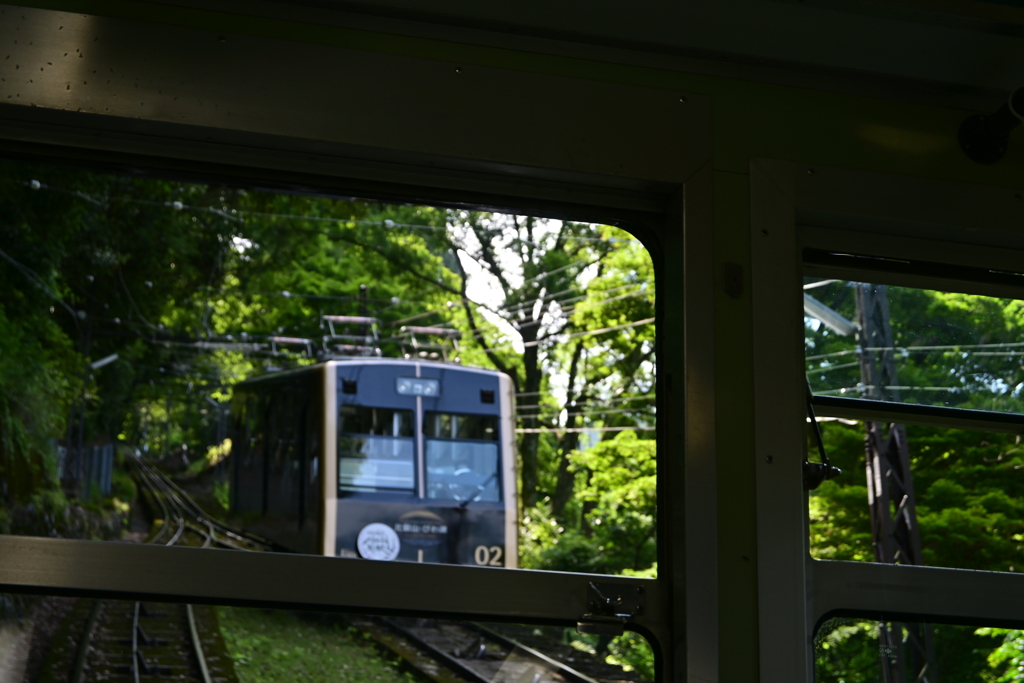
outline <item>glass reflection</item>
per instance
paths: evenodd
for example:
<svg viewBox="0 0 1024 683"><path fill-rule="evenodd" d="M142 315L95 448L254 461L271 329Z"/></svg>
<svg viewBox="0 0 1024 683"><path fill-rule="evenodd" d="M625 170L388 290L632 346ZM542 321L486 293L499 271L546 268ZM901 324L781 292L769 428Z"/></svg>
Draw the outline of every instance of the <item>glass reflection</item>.
<svg viewBox="0 0 1024 683"><path fill-rule="evenodd" d="M356 555L358 534L386 525L412 552L397 558L500 566L651 576L656 575L655 295L653 263L640 242L614 226L491 212L262 190L239 184L185 182L146 170L133 175L4 160L0 162L0 325L0 533ZM350 367L337 377L337 397L312 380L330 362ZM328 519L349 525L340 537L330 538ZM168 478L138 474L136 461ZM426 526L436 538L414 536Z"/></svg>
<svg viewBox="0 0 1024 683"><path fill-rule="evenodd" d="M420 679L447 682L482 680L497 683L587 681L646 681L654 679L654 655L648 642L633 632L617 637L581 636L572 628L440 620L429 618L388 617L141 601L0 595L0 644L9 681L122 680L161 678L201 681L204 668L213 681L247 683L282 681L376 681L402 683Z"/></svg>
<svg viewBox="0 0 1024 683"><path fill-rule="evenodd" d="M980 681L988 683L1019 680L1021 666L1024 661L1024 632L1014 629L983 627L968 625L878 621L867 618L833 618L821 625L814 639L815 679L821 683L883 683L896 680L921 681Z"/></svg>
<svg viewBox="0 0 1024 683"><path fill-rule="evenodd" d="M913 505L920 542L920 565L1016 572L1021 570L1024 560L1020 554L1024 536L1024 454L1017 435L914 425L903 426L910 476L903 476L903 487L912 486L913 501L891 496L889 513L892 518L908 513L908 505ZM809 494L810 552L817 559L877 561L869 487L883 485L884 480L865 475L865 445L866 431L864 422L826 418L818 418L829 457L845 474L825 483Z"/></svg>
<svg viewBox="0 0 1024 683"><path fill-rule="evenodd" d="M1006 412L1024 412L1024 302L1018 300L867 283L806 278L804 285L804 320L806 373L814 394Z"/></svg>

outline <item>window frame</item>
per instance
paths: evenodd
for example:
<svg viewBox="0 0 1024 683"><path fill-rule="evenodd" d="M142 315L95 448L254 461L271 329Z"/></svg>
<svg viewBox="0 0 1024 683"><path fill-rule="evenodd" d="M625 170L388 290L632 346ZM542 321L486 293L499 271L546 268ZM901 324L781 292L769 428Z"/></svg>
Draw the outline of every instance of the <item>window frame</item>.
<svg viewBox="0 0 1024 683"><path fill-rule="evenodd" d="M673 588L682 587L681 572L675 578L668 572L656 579L546 571L400 562L374 562L359 559L162 546L0 535L0 591L12 593L310 610L568 626L575 626L582 617L591 613L589 587L596 581L605 593L615 589L631 595L641 588L645 595L645 611L625 621L625 628L645 636L654 648L659 681L673 680L673 668L685 659L685 650L678 644L679 618L674 614ZM681 516L682 499L663 493L674 488L669 482L668 456L658 470L660 499L666 502L664 519ZM658 537L660 567L673 567L671 556L683 544L671 542L667 525L659 520ZM528 212L532 202L509 197L501 206ZM663 436L668 421L659 420L657 429L659 446L669 442ZM191 172L201 174L206 164L195 164ZM662 396L663 378L658 376L658 396ZM630 215L625 222L633 228L637 217ZM537 215L552 215L549 207L537 211Z"/></svg>
<svg viewBox="0 0 1024 683"><path fill-rule="evenodd" d="M754 345L755 458L757 490L760 652L761 676L767 680L814 681L813 639L817 628L828 616L851 615L907 621L1020 625L1024 598L1024 576L1010 573L813 559L809 553L807 495L802 486L801 466L807 454L802 291L803 275L821 275L814 266L805 270L803 248L894 258L917 259L968 267L1019 271L1024 260L1019 224L1024 211L1014 190L757 159L750 164L753 328L771 330ZM969 428L1016 429L1002 414L912 406L871 406L867 400L856 412L847 403L831 407L827 401L816 404L817 413L837 417L888 417ZM942 289L933 276L886 274L883 283ZM970 283L973 292L1023 298L1023 289L987 288ZM837 276L873 280L871 272L859 268Z"/></svg>
<svg viewBox="0 0 1024 683"><path fill-rule="evenodd" d="M12 55L27 65L68 41L97 39L117 50L92 49L79 66L106 69L112 53L131 71L139 101L162 103L122 119L113 108L119 84L90 83L91 90L67 88L58 69L40 73L33 106L0 105L0 155L27 160L135 173L139 168L166 177L457 207L476 207L628 226L651 252L657 280L658 519L659 579L644 579L455 566L379 563L323 557L239 553L22 537L0 537L0 591L352 611L573 625L588 610L588 583L645 588L647 609L627 624L655 646L660 681L689 677L715 681L718 668L718 592L715 441L711 101L706 95L483 65L459 67L442 60L274 36L216 30L25 7L18 10L25 27L45 31L46 40L20 42ZM420 92L456 89L467 100L487 101L500 91L511 101L548 100L542 108L498 107L482 118L474 108L457 110L425 96L416 107L387 105L398 91ZM309 87L310 64L327 64L361 88L358 101L339 88ZM12 40L21 24L7 22L0 34ZM590 154L594 139L606 141L599 155ZM644 121L646 125L621 127L622 120ZM224 50L238 50L238 58L224 59ZM586 154L566 153L579 144Z"/></svg>

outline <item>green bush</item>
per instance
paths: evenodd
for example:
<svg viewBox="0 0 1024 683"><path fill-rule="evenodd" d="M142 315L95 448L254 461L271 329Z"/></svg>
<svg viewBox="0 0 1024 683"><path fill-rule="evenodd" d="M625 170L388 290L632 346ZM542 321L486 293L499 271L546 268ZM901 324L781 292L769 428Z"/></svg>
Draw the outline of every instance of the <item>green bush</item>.
<svg viewBox="0 0 1024 683"><path fill-rule="evenodd" d="M115 468L112 475L112 495L123 502L130 503L136 499L138 492L136 483L130 474L126 471L119 468Z"/></svg>
<svg viewBox="0 0 1024 683"><path fill-rule="evenodd" d="M34 322L30 332L7 317L4 307L0 304L0 500L6 504L25 503L37 490L56 487L56 468L51 439L63 434L66 409L70 402L73 386L67 378L69 370L67 341L51 321L45 320L36 327Z"/></svg>

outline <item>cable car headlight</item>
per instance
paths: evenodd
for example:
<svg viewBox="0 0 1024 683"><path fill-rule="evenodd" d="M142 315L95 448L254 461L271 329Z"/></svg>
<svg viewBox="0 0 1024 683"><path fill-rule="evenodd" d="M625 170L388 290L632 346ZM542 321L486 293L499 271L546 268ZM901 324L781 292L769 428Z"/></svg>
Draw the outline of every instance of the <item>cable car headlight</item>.
<svg viewBox="0 0 1024 683"><path fill-rule="evenodd" d="M397 379L397 393L401 395L408 395L430 397L435 397L439 396L440 390L440 385L439 381L435 379L405 378L401 377Z"/></svg>

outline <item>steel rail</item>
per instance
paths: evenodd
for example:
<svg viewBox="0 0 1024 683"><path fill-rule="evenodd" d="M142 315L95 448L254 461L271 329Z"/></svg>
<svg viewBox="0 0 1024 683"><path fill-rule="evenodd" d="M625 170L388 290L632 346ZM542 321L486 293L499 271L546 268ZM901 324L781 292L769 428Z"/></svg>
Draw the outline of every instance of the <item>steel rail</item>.
<svg viewBox="0 0 1024 683"><path fill-rule="evenodd" d="M593 678L589 677L562 663L510 638L491 630L476 622L468 622L465 627L476 632L485 638L506 648L518 650L530 658L548 668L555 670L566 679L580 683L598 683Z"/></svg>
<svg viewBox="0 0 1024 683"><path fill-rule="evenodd" d="M155 498L164 512L166 521L172 514L166 503L170 502L175 511L179 525L178 531L165 545L171 546L176 544L185 530L192 530L206 538L202 547L207 548L217 540L212 526L208 522L209 533L187 521L183 512L188 512L187 508L175 494L167 495L166 478L160 476L139 460L134 460L151 495ZM198 666L203 683L213 683L201 642L192 605L186 603L185 608L189 632L189 641ZM132 669L135 683L139 683L139 667L142 655L138 648L139 620L141 602L135 602L132 635ZM238 547L228 542L220 541L220 543L229 547ZM165 523L161 529L167 528Z"/></svg>
<svg viewBox="0 0 1024 683"><path fill-rule="evenodd" d="M80 638L76 648L76 654L73 666L72 671L69 677L69 683L82 683L85 668L85 663L89 649L89 645L98 615L101 608L102 601L95 600L91 608Z"/></svg>
<svg viewBox="0 0 1024 683"><path fill-rule="evenodd" d="M221 535L232 537L251 546L264 546L208 519L189 496L164 476L142 462L136 456L133 460L142 492L158 510L161 516L159 528L143 545L163 545L169 547L179 545L186 532L192 532L203 538L203 549L216 544L230 549L245 550L242 546L229 539L217 537ZM132 613L130 665L126 668L135 683L140 683L142 676L163 675L168 667L147 663L142 647L156 641L146 638L139 620L146 610L141 601L135 601ZM69 683L83 683L90 651L96 647L93 642L99 616L108 601L94 600L79 637L72 666L68 678ZM184 606L188 632L187 638L202 683L214 683L205 655L193 606L187 602ZM177 527L169 539L163 540L173 524Z"/></svg>
<svg viewBox="0 0 1024 683"><path fill-rule="evenodd" d="M172 537L165 545L168 546L172 546L176 544L185 530L185 521L183 517L180 516L175 519L178 525L178 529Z"/></svg>
<svg viewBox="0 0 1024 683"><path fill-rule="evenodd" d="M169 493L164 478L136 459L136 465L147 482L150 492L164 511L167 518L171 514L167 506L167 502L171 503L179 520L184 520L186 516L194 516L174 493ZM210 534L186 522L186 527L203 536L206 540L203 547L207 547L216 540L212 525L200 518L200 523L206 523L210 528Z"/></svg>
<svg viewBox="0 0 1024 683"><path fill-rule="evenodd" d="M217 539L213 524L199 515L192 515L209 529L208 532L199 526L190 523L185 519L186 514L200 510L188 495L178 489L185 501L167 484L174 485L168 479L137 460L137 464L147 478L152 494L160 501L160 505L167 509L164 498L173 506L181 524L179 532L169 545L173 545L185 528L201 535L205 539L202 548L208 548L215 542L230 548L242 549L230 542ZM189 641L198 666L203 683L213 683L200 638L192 604L185 603L185 608L189 632ZM133 650L137 650L135 643L137 636L137 622L140 603L136 603L136 629L133 633ZM133 655L133 665L136 671L136 683L138 683L138 660Z"/></svg>
<svg viewBox="0 0 1024 683"><path fill-rule="evenodd" d="M146 468L152 484L156 485L176 510L177 514L187 513L211 530L209 534L194 524L186 523L189 529L204 536L206 540L203 547L208 547L214 542L236 549L244 549L232 543L215 538L214 525L187 494L170 479L142 464ZM533 649L475 623L470 622L459 626L475 633L501 646L509 652L520 652L545 668L558 673L565 679L574 683L597 683L595 680ZM473 683L489 683L489 679L465 664L458 658L417 636L391 620L381 618L375 620L422 651L430 655L435 661L451 670L457 675ZM206 674L205 660L198 646L198 638L191 604L186 606L190 628L201 670ZM204 683L210 683L204 677Z"/></svg>
<svg viewBox="0 0 1024 683"><path fill-rule="evenodd" d="M139 621L139 616L141 605L140 601L135 603L132 630L132 643L131 670L135 683L139 683L140 679L139 668L139 661L140 653L138 647Z"/></svg>
<svg viewBox="0 0 1024 683"><path fill-rule="evenodd" d="M441 664L472 683L490 683L490 680L466 665L457 658L403 628L388 618L379 618L378 621L401 637L427 652Z"/></svg>
<svg viewBox="0 0 1024 683"><path fill-rule="evenodd" d="M179 507L179 512L186 512L200 523L209 526L214 531L234 540L258 545L264 548L270 548L279 549L276 545L261 537L228 527L211 518L193 501L189 495L170 479L141 462L136 456L135 462L155 483L162 490L166 492L168 499ZM244 549L234 545L238 549Z"/></svg>
<svg viewBox="0 0 1024 683"><path fill-rule="evenodd" d="M148 486L148 493L154 499L161 509L162 513L161 524L156 534L150 538L147 542L154 543L161 538L167 529L167 525L170 518L170 511L167 506L162 497L155 495L154 488L151 483ZM142 479L149 478L149 473L140 467L139 470L142 475ZM136 459L136 464L139 464Z"/></svg>
<svg viewBox="0 0 1024 683"><path fill-rule="evenodd" d="M203 683L213 683L203 651L201 641L199 636L193 609L192 604L186 604L186 612L191 638L194 653L198 663Z"/></svg>
<svg viewBox="0 0 1024 683"><path fill-rule="evenodd" d="M435 613L437 618L467 620L494 613L495 583L506 587L497 593L516 596L516 612L522 621L551 621L551 604L560 604L560 621L572 621L587 608L577 597L586 595L585 576L545 571L543 588L531 572L504 572L479 568L429 565L406 566L402 563L372 563L303 556L283 557L274 553L194 553L198 548L175 547L157 548L153 544L137 545L115 544L97 555L94 543L45 539L45 555L71 553L64 561L51 558L42 564L31 562L44 572L30 581L33 586L49 586L71 594L92 592L92 575L98 572L105 575L114 554L139 569L116 593L125 599L192 602L209 594L235 604L299 607L300 602L314 608L342 607L358 612L363 590L353 593L346 585L369 585L379 582L393 587L413 584L400 577L415 577L458 574L471 586L485 591L471 590L453 606L448 600L441 609L429 597L400 590L389 610L393 614ZM173 542L180 540L182 526L209 539L210 535L194 527L181 492L170 495L162 477L143 465L140 469L142 483L170 518L177 517L181 524ZM432 659L443 669L476 683L486 679L444 651L393 623L378 622ZM518 652L574 683L593 683L593 679L516 642L514 646L499 642L503 648ZM285 596L273 577L284 571L293 577L296 564L301 564L308 579L298 594ZM0 546L20 556L30 557L33 553L17 551L21 544L35 549L38 539L0 538ZM239 574L263 577L266 590L257 598L237 582ZM656 582L607 577L608 583L631 585L642 583L655 593ZM134 667L147 666L138 657L138 629L133 631L136 651L132 661ZM12 584L0 564L0 587ZM338 569L342 569L349 580L338 583ZM59 568L68 566L79 567L72 575ZM199 649L195 660L206 659ZM225 543L214 536L213 543Z"/></svg>
<svg viewBox="0 0 1024 683"><path fill-rule="evenodd" d="M229 547L233 547L225 542L221 542L216 539L212 531L208 532L208 531L192 523L186 522L187 528L197 534L204 538L203 548L207 548L211 547L213 543L221 543Z"/></svg>
<svg viewBox="0 0 1024 683"><path fill-rule="evenodd" d="M488 640L506 650L510 654L519 653L532 660L548 671L556 673L564 679L573 683L599 683L595 679L580 672L519 642L491 630L476 622L465 622L452 625L478 635L478 637ZM436 658L455 673L477 683L491 680L479 672L463 663L457 652L449 653L429 642L392 620L385 618L378 618L373 620L382 624L398 636L407 640Z"/></svg>

